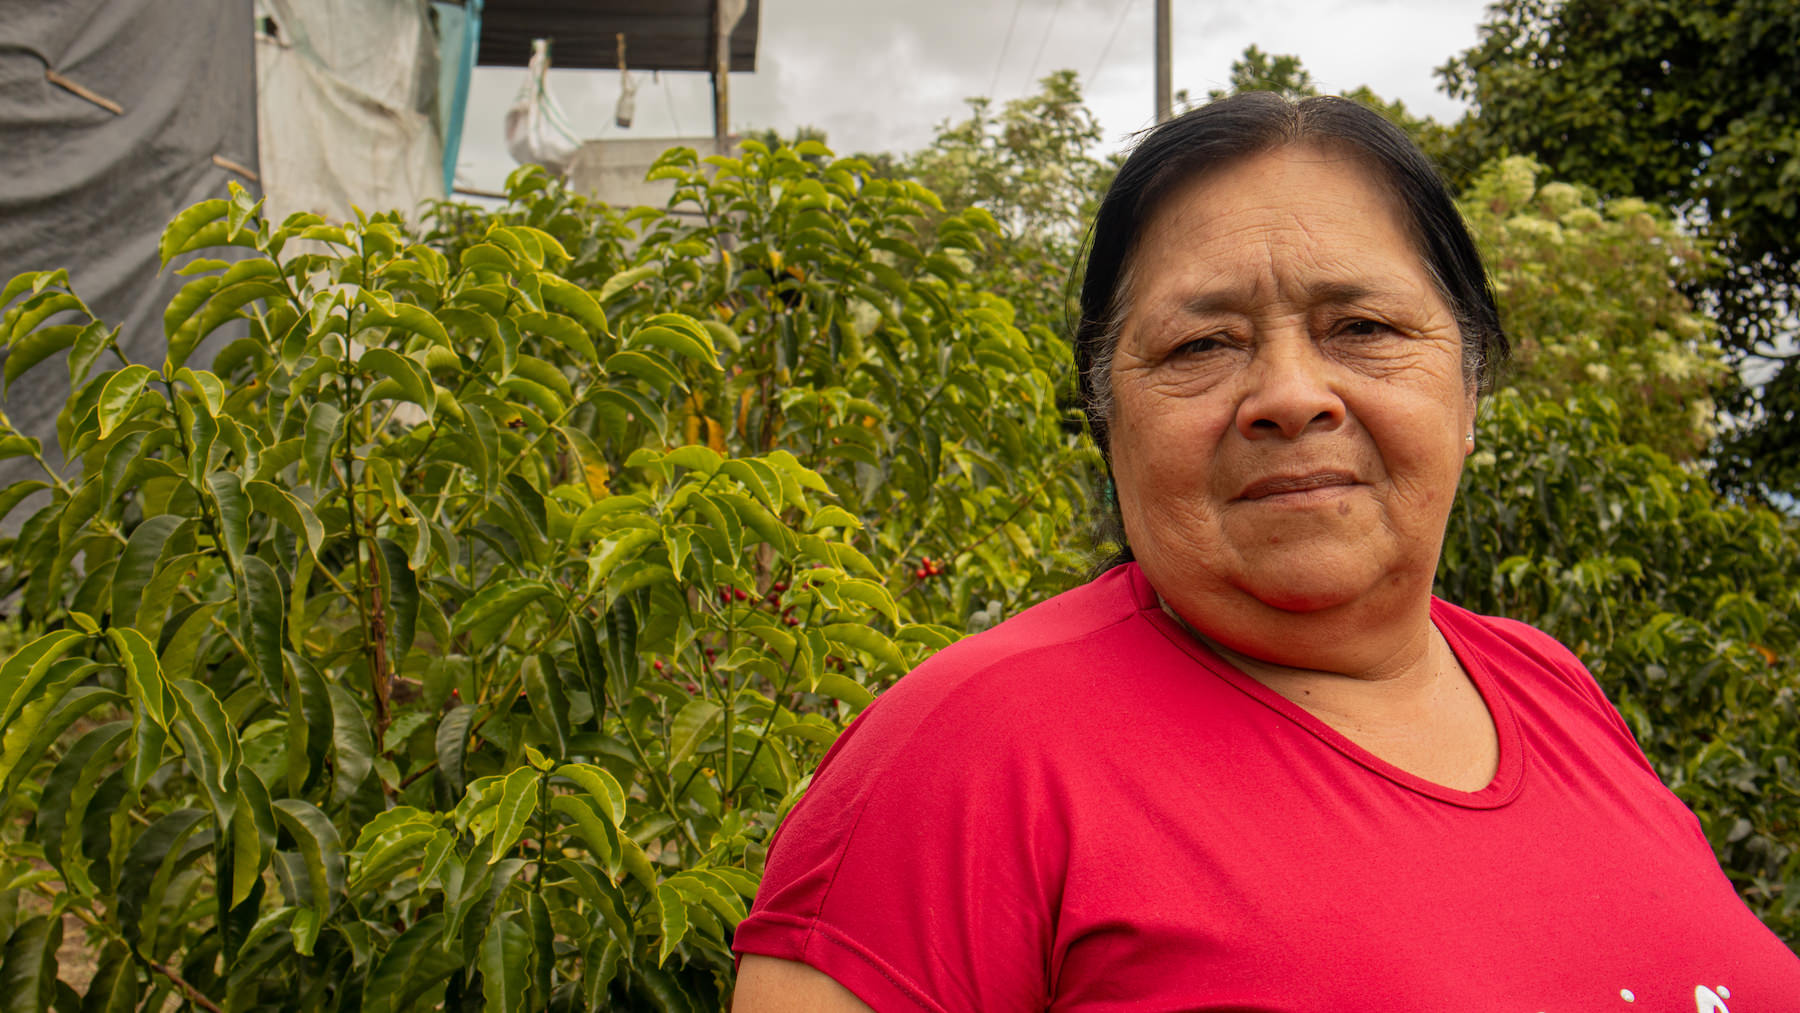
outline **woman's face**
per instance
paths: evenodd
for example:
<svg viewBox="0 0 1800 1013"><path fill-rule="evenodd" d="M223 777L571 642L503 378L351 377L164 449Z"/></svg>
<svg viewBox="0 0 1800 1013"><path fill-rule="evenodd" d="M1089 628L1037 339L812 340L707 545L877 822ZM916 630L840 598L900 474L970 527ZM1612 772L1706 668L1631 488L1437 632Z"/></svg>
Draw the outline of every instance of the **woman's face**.
<svg viewBox="0 0 1800 1013"><path fill-rule="evenodd" d="M1463 376L1460 332L1409 239L1396 204L1358 160L1310 147L1289 147L1261 155L1180 186L1162 201L1133 255L1127 311L1113 363L1112 459L1127 537L1149 580L1192 623L1248 597L1284 612L1313 612L1387 595L1423 599L1428 592L1474 417L1474 386Z"/></svg>

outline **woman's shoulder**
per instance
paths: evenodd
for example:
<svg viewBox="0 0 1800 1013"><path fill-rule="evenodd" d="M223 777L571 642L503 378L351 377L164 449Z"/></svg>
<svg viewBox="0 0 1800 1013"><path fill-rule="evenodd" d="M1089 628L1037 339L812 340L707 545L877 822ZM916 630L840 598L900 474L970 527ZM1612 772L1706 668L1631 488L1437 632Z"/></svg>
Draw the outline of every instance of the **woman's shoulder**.
<svg viewBox="0 0 1800 1013"><path fill-rule="evenodd" d="M1434 598L1432 614L1437 625L1467 662L1471 656L1516 699L1529 698L1536 702L1534 713L1559 716L1565 725L1579 713L1627 754L1635 764L1650 769L1628 726L1587 667L1571 649L1551 635L1527 623L1510 618L1480 614Z"/></svg>
<svg viewBox="0 0 1800 1013"><path fill-rule="evenodd" d="M1591 684L1593 680L1580 660L1568 647L1549 634L1527 623L1507 617L1481 614L1435 597L1432 602L1432 614L1437 627L1454 641L1459 640L1486 655L1502 655L1512 669L1525 662L1576 683Z"/></svg>
<svg viewBox="0 0 1800 1013"><path fill-rule="evenodd" d="M1096 653L1112 656L1127 649L1137 631L1133 624L1144 608L1145 585L1134 564L1127 564L1024 610L986 630L964 638L940 650L883 693L878 703L903 700L915 705L938 706L964 696L979 698L994 693L1016 697L1064 677L1092 671Z"/></svg>

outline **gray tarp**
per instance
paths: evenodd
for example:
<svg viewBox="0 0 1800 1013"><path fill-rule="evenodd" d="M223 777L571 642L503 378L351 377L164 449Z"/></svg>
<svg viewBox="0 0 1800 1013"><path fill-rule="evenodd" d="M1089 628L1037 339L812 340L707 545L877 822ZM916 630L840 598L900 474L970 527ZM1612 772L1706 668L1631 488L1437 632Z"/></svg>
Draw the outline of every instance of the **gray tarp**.
<svg viewBox="0 0 1800 1013"><path fill-rule="evenodd" d="M185 279L158 268L156 250L161 230L178 211L205 198L226 196L228 179L257 192L256 94L251 0L0 0L0 283L25 270L67 267L76 291L107 323L122 325L120 340L134 361L160 363L163 343L161 309ZM60 356L39 366L5 398L5 408L17 426L43 439L54 462L54 419L66 395L67 375ZM35 471L27 458L0 462L0 485ZM92 94L86 99L54 78ZM28 511L14 511L13 529Z"/></svg>

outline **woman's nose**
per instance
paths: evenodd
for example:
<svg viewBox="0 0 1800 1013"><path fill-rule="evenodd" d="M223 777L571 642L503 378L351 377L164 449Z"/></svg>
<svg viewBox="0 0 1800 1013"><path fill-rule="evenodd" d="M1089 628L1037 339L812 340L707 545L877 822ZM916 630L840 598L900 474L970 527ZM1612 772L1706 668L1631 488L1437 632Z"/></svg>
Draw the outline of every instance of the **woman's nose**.
<svg viewBox="0 0 1800 1013"><path fill-rule="evenodd" d="M1309 431L1330 431L1343 423L1346 413L1344 402L1331 381L1330 364L1308 334L1286 334L1260 341L1246 371L1247 390L1239 404L1236 421L1240 433L1249 440L1277 437L1293 439Z"/></svg>

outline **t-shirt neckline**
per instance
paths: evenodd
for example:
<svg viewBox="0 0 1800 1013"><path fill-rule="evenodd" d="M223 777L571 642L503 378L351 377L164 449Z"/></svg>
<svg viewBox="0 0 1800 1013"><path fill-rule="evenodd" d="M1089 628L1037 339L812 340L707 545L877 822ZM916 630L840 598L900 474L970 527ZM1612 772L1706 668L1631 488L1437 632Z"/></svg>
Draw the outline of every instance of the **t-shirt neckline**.
<svg viewBox="0 0 1800 1013"><path fill-rule="evenodd" d="M1352 762L1405 789L1448 804L1469 809L1495 809L1506 805L1516 798L1523 784L1524 744L1513 708L1488 659L1470 644L1451 615L1455 607L1434 596L1431 603L1431 619L1469 675L1488 709L1497 733L1499 758L1495 775L1485 787L1469 793L1422 778L1374 755L1317 717L1245 673L1198 640L1162 609L1158 596L1135 563L1131 563L1131 584L1142 617L1213 675L1302 728Z"/></svg>

